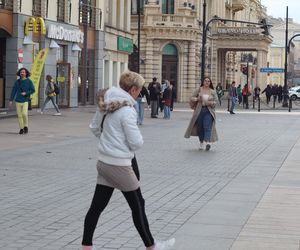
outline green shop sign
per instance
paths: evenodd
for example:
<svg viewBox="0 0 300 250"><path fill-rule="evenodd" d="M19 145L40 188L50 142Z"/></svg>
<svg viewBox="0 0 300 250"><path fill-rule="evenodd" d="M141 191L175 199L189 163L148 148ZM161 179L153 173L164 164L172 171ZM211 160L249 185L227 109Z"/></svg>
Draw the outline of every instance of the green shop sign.
<svg viewBox="0 0 300 250"><path fill-rule="evenodd" d="M118 49L119 51L123 51L127 52L131 54L133 51L133 40L131 39L119 36L118 37L118 41L117 39L118 45Z"/></svg>

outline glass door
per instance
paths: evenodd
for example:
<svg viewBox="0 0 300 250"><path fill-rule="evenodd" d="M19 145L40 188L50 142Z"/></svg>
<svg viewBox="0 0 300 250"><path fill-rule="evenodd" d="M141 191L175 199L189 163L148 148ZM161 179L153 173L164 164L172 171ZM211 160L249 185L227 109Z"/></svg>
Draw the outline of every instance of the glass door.
<svg viewBox="0 0 300 250"><path fill-rule="evenodd" d="M70 105L70 63L57 63L57 69L56 78L56 82L58 83L60 90L60 92L58 96L57 97L57 102L59 106L64 107L69 107Z"/></svg>

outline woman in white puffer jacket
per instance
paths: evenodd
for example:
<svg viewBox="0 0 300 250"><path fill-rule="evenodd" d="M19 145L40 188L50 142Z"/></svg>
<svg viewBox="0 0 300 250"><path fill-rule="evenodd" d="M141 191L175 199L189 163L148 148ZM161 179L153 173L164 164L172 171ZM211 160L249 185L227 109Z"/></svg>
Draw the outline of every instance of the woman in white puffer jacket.
<svg viewBox="0 0 300 250"><path fill-rule="evenodd" d="M140 190L138 177L134 171L132 165L132 161L134 158L134 152L143 145L143 139L137 124L137 114L134 108L135 100L138 96L144 83L144 79L138 74L130 71L126 71L121 75L119 83L120 88L113 87L107 90L101 91L98 95L98 108L90 124L90 128L95 136L99 138L98 147L99 156L97 164L98 175L97 180L97 184L91 206L85 218L82 245L83 250L92 250L92 238L100 215L107 205L112 195L115 188L121 190L131 209L134 224L142 239L147 250L153 250L166 249L174 245L174 239L162 242L155 242L151 234L147 218L145 212L145 203Z"/></svg>

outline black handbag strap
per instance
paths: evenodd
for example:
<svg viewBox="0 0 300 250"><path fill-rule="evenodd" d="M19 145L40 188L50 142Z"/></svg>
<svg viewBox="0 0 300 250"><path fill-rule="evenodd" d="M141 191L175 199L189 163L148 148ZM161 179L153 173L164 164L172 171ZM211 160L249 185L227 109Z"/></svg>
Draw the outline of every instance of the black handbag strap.
<svg viewBox="0 0 300 250"><path fill-rule="evenodd" d="M104 119L105 121L106 115L105 113L104 116L103 116L100 128L101 134L103 130Z"/></svg>

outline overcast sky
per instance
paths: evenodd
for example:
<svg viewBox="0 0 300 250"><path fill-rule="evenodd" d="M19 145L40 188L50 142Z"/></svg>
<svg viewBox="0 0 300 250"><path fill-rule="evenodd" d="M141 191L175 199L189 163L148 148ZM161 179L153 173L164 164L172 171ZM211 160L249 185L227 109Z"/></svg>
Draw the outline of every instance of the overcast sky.
<svg viewBox="0 0 300 250"><path fill-rule="evenodd" d="M294 22L296 22L300 24L300 0L261 0L261 4L267 7L267 14L272 16L275 17L280 17L284 19L286 16L286 6L288 6L288 16L289 18L293 18Z"/></svg>

